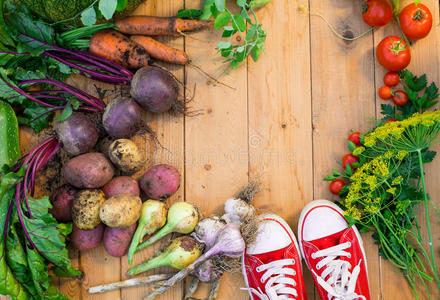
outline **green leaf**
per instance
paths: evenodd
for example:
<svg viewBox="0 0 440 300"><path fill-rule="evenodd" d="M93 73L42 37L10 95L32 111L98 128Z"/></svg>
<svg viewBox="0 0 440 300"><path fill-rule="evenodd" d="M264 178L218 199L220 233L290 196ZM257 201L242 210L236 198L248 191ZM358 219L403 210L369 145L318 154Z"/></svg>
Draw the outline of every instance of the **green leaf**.
<svg viewBox="0 0 440 300"><path fill-rule="evenodd" d="M86 26L90 26L95 24L97 19L96 13L94 7L89 7L89 8L83 11L81 15L81 19L82 23Z"/></svg>
<svg viewBox="0 0 440 300"><path fill-rule="evenodd" d="M68 119L72 114L73 110L71 105L72 104L68 103L63 110L55 119L55 120L60 121L64 121Z"/></svg>
<svg viewBox="0 0 440 300"><path fill-rule="evenodd" d="M336 177L332 175L328 175L326 176L325 176L323 180L326 181L332 181L338 177Z"/></svg>
<svg viewBox="0 0 440 300"><path fill-rule="evenodd" d="M426 88L425 93L426 94L428 95L428 99L431 100L437 99L439 96L439 90L435 83L433 82Z"/></svg>
<svg viewBox="0 0 440 300"><path fill-rule="evenodd" d="M252 50L252 51L251 55L254 61L257 62L261 54L262 50L262 48L260 47L254 47Z"/></svg>
<svg viewBox="0 0 440 300"><path fill-rule="evenodd" d="M404 76L405 82L409 88L415 91L419 91L426 87L427 85L427 83L426 74L423 75L419 77L416 76L409 71L407 70L404 71Z"/></svg>
<svg viewBox="0 0 440 300"><path fill-rule="evenodd" d="M183 9L178 11L177 16L178 18L187 19L197 19L202 15L202 11L201 10L191 9L187 9L183 10Z"/></svg>
<svg viewBox="0 0 440 300"><path fill-rule="evenodd" d="M223 39L224 38L233 36L237 31L233 29L233 28L229 26L226 26L223 28L224 30L222 34Z"/></svg>
<svg viewBox="0 0 440 300"><path fill-rule="evenodd" d="M236 1L237 5L238 6L244 8L246 8L247 2L246 0L238 0Z"/></svg>
<svg viewBox="0 0 440 300"><path fill-rule="evenodd" d="M214 23L214 28L217 30L225 26L230 22L231 18L231 14L228 12L223 12L217 16Z"/></svg>
<svg viewBox="0 0 440 300"><path fill-rule="evenodd" d="M202 20L208 20L212 15L212 13L211 8L213 7L215 8L214 0L205 0L202 5L201 10L202 13L199 19Z"/></svg>
<svg viewBox="0 0 440 300"><path fill-rule="evenodd" d="M224 12L225 10L225 0L214 0L215 4L216 7L219 12Z"/></svg>
<svg viewBox="0 0 440 300"><path fill-rule="evenodd" d="M245 20L242 15L238 14L237 14L232 17L232 24L233 28L241 32L247 31L246 30L246 24Z"/></svg>
<svg viewBox="0 0 440 300"><path fill-rule="evenodd" d="M119 11L123 11L126 7L128 3L128 0L117 0L117 4L116 11L121 12Z"/></svg>
<svg viewBox="0 0 440 300"><path fill-rule="evenodd" d="M226 49L231 48L231 43L229 42L221 41L217 44L217 48L220 49Z"/></svg>
<svg viewBox="0 0 440 300"><path fill-rule="evenodd" d="M356 149L356 145L351 141L348 140L347 142L349 151L352 152Z"/></svg>
<svg viewBox="0 0 440 300"><path fill-rule="evenodd" d="M103 16L106 20L110 20L113 16L116 10L118 0L100 0L98 6Z"/></svg>

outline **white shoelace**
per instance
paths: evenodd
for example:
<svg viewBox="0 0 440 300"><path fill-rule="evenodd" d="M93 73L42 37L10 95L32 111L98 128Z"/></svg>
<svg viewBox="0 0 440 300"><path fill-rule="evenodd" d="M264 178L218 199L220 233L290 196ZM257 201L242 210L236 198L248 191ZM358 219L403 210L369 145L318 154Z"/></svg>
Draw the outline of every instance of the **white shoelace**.
<svg viewBox="0 0 440 300"><path fill-rule="evenodd" d="M262 300L284 300L289 299L289 296L298 297L296 289L286 286L289 285L295 287L297 282L292 278L285 275L296 276L296 272L291 268L287 267L295 264L295 260L291 259L285 259L276 261L256 267L256 271L260 273L265 272L261 278L261 283L265 283L265 294L259 287L258 289L252 288L242 288L242 290L247 290L256 295Z"/></svg>
<svg viewBox="0 0 440 300"><path fill-rule="evenodd" d="M328 300L366 300L366 297L355 293L356 282L360 272L360 268L361 260L357 266L356 265L350 274L351 263L336 258L341 257L351 257L350 253L342 250L352 247L350 241L342 244L315 252L311 255L313 259L324 257L323 259L317 263L316 267L318 270L325 267L324 271L322 273L319 277L314 270L313 273L316 277L318 282L328 293Z"/></svg>

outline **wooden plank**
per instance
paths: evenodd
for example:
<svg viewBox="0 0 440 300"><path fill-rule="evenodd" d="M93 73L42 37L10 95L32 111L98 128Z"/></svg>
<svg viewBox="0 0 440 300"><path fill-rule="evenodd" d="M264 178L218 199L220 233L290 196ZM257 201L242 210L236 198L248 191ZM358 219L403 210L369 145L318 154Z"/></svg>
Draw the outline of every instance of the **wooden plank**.
<svg viewBox="0 0 440 300"><path fill-rule="evenodd" d="M370 128L369 118L375 117L374 66L372 34L353 42L346 42L335 37L322 19L312 16L311 25L311 46L313 125L314 179L315 186L314 193L315 199L339 199L329 193L327 182L322 181L323 177L329 173L332 167L337 167L336 161L340 161L343 155L347 153L346 141L351 129L358 130L364 132ZM362 3L358 1L343 0L341 1L311 1L311 11L322 14L336 27L337 31L347 36L356 36L369 28L361 18L361 7ZM369 235L363 235L365 248L367 252L370 290L373 299L378 299L380 295L380 272L377 248L373 243ZM320 298L317 294L315 299Z"/></svg>
<svg viewBox="0 0 440 300"><path fill-rule="evenodd" d="M256 196L255 205L258 209L265 210L278 214L287 220L296 233L300 213L305 204L313 199L312 137L311 116L310 49L309 19L308 15L296 13L300 1L275 1L257 12L259 21L267 31L266 49L257 63L250 60L248 73L249 138L250 177L259 178L262 184L263 190ZM313 280L303 264L304 276L308 298L313 300Z"/></svg>
<svg viewBox="0 0 440 300"><path fill-rule="evenodd" d="M181 186L177 193L167 200L168 206L177 201L184 201L185 183L183 155L184 151L183 147L184 143L184 117L178 113L166 112L168 113L158 114L146 113L144 119L156 134L163 148L158 145L155 146L151 139L145 143L141 147L150 160L146 169L152 166L153 164L166 163L176 167L181 175ZM178 10L184 7L184 1L166 0L148 0L139 7L133 14L161 16L175 16ZM154 251L165 246L169 243L170 237L163 238L163 240L135 255L133 265L146 261L154 255ZM151 290L151 286L141 286L122 290L121 299L143 299ZM174 38L162 37L158 40L176 48L184 50L184 37ZM182 285L180 284L175 287L157 299L182 299ZM162 64L167 69L173 73L182 83L184 79L184 67ZM121 259L121 278L124 279L130 278L125 274L128 268L127 255ZM144 274L155 274L173 272L172 268L161 268ZM138 144L142 144L142 138L137 138ZM138 176L142 175L146 170L137 173Z"/></svg>
<svg viewBox="0 0 440 300"><path fill-rule="evenodd" d="M422 3L428 6L433 14L433 28L430 34L424 39L417 41L412 48L412 59L408 69L417 75L427 74L429 82L434 81L437 85L440 81L440 75L437 67L440 63L440 59L438 55L438 48L440 40L440 34L435 25L439 23L439 2L435 0L427 0ZM392 265L387 260L382 260L382 273L383 299L387 300L396 299L408 299L414 296L410 287L404 279L401 273ZM427 189L435 206L439 206L440 187L438 183L440 176L437 171L440 167L440 161L437 156L433 162L426 165L426 172ZM391 24L374 33L374 42L375 46L385 37L391 35L401 36L397 23L394 19ZM433 240L436 247L435 253L439 253L440 247L440 230L438 230L437 222L438 218L435 212L431 209L431 227L433 231ZM377 89L383 86L383 75L387 72L376 60L376 85ZM420 206L419 220L426 238L426 220L422 203ZM440 294L435 284L431 284L430 287L432 299L440 299ZM428 299L428 296L423 292L424 288L419 281L417 288L421 293L421 299ZM385 102L377 96L377 114L380 115L380 104ZM401 9L413 1L401 1ZM434 150L439 151L440 147L436 146Z"/></svg>
<svg viewBox="0 0 440 300"><path fill-rule="evenodd" d="M247 91L246 64L224 76L220 76L225 70L226 66L217 60L215 47L221 36L212 29L192 34L186 40L186 49L195 64L201 66L203 70L216 77L222 82L234 87L235 91L220 85L215 85L203 75L191 67L187 68L186 81L191 88L194 83L197 83L196 95L192 106L196 109L201 108L205 110L204 115L186 119L185 128L185 147L186 201L197 204L205 216L222 211L225 200L236 194L241 187L247 184L248 180L247 125ZM240 272L231 276L227 275L222 280L218 299L247 299L247 293L238 289L245 286ZM202 2L201 0L186 0L186 8L199 8ZM206 298L209 290L205 287L199 289L196 298ZM233 6L235 1L228 1L228 5Z"/></svg>

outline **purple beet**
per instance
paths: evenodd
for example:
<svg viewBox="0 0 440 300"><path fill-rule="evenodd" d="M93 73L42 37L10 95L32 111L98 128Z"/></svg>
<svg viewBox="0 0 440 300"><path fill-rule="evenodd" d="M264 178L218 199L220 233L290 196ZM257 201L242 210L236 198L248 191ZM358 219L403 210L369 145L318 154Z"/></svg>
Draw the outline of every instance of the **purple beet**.
<svg viewBox="0 0 440 300"><path fill-rule="evenodd" d="M52 205L50 212L55 218L59 222L72 222L71 210L73 201L78 190L72 186L67 184L61 187L52 194L50 198Z"/></svg>
<svg viewBox="0 0 440 300"><path fill-rule="evenodd" d="M105 227L103 223L100 223L98 226L91 230L82 230L77 227L73 224L73 229L71 237L72 243L77 250L82 251L86 251L98 246L103 238L104 230Z"/></svg>
<svg viewBox="0 0 440 300"><path fill-rule="evenodd" d="M117 139L122 138L130 138L138 131L141 126L142 122L141 109L139 105L133 100L129 98L116 98L108 104L104 112L103 117L103 125L108 134L112 137Z"/></svg>
<svg viewBox="0 0 440 300"><path fill-rule="evenodd" d="M175 193L178 189L180 185L180 175L178 171L173 167L169 165L165 164L162 164L154 166L145 173L140 179L139 185L148 198L158 200L164 200L168 198Z"/></svg>
<svg viewBox="0 0 440 300"><path fill-rule="evenodd" d="M174 104L178 103L178 99L179 89L178 84L170 73L160 68L151 66L140 68L135 74L131 83L131 96L144 108L152 112L165 112L170 110Z"/></svg>
<svg viewBox="0 0 440 300"><path fill-rule="evenodd" d="M99 136L96 127L92 121L84 115L80 113L74 112L69 118L63 121L57 121L54 126L58 139L62 144L65 151L74 156L82 154L91 151L96 144Z"/></svg>

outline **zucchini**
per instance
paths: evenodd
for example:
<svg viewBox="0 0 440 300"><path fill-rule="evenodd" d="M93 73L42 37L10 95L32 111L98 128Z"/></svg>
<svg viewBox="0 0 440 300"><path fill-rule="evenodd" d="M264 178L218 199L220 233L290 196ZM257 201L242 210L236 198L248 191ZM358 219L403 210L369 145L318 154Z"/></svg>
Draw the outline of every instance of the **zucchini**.
<svg viewBox="0 0 440 300"><path fill-rule="evenodd" d="M9 165L16 161L20 156L19 138L18 123L17 118L14 111L10 105L4 101L0 101L0 168L4 166L5 164Z"/></svg>

